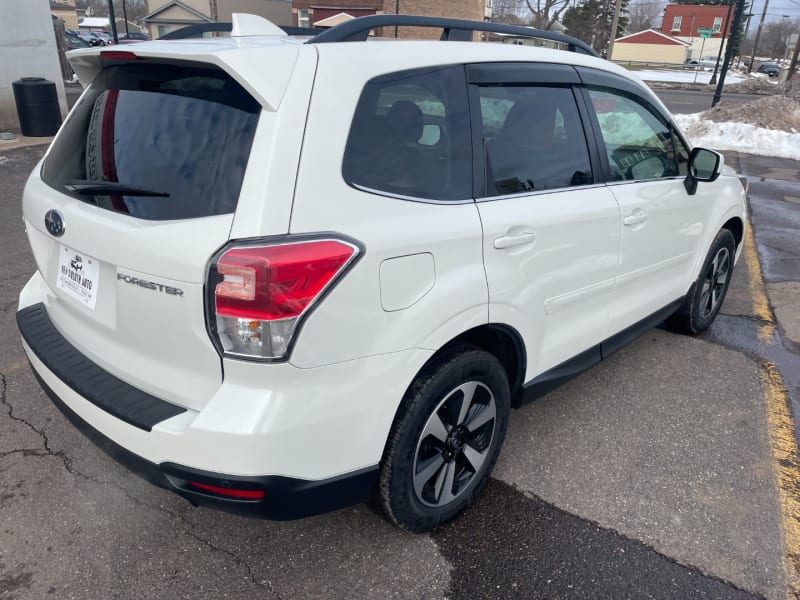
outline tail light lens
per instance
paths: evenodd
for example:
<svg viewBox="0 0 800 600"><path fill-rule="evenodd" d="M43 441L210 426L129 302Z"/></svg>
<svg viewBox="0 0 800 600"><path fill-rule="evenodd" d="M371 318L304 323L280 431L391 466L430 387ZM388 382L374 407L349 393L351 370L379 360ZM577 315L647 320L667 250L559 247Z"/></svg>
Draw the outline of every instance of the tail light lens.
<svg viewBox="0 0 800 600"><path fill-rule="evenodd" d="M213 295L209 303L211 331L224 355L260 360L281 359L286 356L294 335L307 312L335 282L360 253L356 244L336 239L318 239L274 244L235 244L222 251L213 263L209 275L209 292Z"/></svg>

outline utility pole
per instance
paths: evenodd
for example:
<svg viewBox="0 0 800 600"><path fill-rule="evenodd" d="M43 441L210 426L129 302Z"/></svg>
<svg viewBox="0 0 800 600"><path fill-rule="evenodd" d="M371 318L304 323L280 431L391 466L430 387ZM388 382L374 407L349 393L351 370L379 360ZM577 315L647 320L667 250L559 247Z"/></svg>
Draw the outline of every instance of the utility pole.
<svg viewBox="0 0 800 600"><path fill-rule="evenodd" d="M614 41L616 37L620 13L621 11L621 0L616 0L615 10L614 12L611 29L611 34L608 46L607 54L606 58L611 61L614 45Z"/></svg>
<svg viewBox="0 0 800 600"><path fill-rule="evenodd" d="M747 18L746 24L744 32L742 39L742 42L746 41L751 19L754 14L750 12L742 15ZM741 62L741 53L739 53L736 66L738 68ZM750 7L753 5L751 3Z"/></svg>
<svg viewBox="0 0 800 600"><path fill-rule="evenodd" d="M126 0L122 0L122 6L124 22L125 27L126 35L129 39L129 28L126 9Z"/></svg>
<svg viewBox="0 0 800 600"><path fill-rule="evenodd" d="M712 85L717 83L717 75L720 64L720 59L722 56L723 45L727 49L731 44L731 13L735 0L730 0L726 20L725 27L722 32L722 39L720 45L713 75L709 83ZM726 45L726 30L728 35L728 41Z"/></svg>
<svg viewBox="0 0 800 600"><path fill-rule="evenodd" d="M800 32L798 32L798 38L794 50L790 64L789 71L787 77L787 81L792 80L798 63L798 58L800 54Z"/></svg>
<svg viewBox="0 0 800 600"><path fill-rule="evenodd" d="M729 39L726 47L725 58L723 63L719 81L712 101L712 108L718 103L721 97L725 79L728 69L732 60L734 47L737 42L739 28L745 7L745 0L737 0L733 22L731 28L732 33Z"/></svg>
<svg viewBox="0 0 800 600"><path fill-rule="evenodd" d="M757 31L753 46L753 50L751 56L750 63L748 66L748 74L752 71L755 55L765 19L767 11L769 0L765 0L765 2L761 17Z"/></svg>
<svg viewBox="0 0 800 600"><path fill-rule="evenodd" d="M108 0L109 14L109 19L112 29L112 34L115 46L118 43L118 36L115 19L113 0Z"/></svg>

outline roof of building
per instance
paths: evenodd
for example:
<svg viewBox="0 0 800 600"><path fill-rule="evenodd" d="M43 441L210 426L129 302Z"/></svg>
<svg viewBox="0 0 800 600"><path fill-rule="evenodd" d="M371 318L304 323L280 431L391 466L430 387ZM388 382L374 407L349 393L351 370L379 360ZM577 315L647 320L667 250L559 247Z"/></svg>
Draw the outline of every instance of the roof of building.
<svg viewBox="0 0 800 600"><path fill-rule="evenodd" d="M172 0L142 17L141 21L145 22L153 20L157 18L159 14L172 7L178 7L198 18L203 21L209 22L213 22L209 15L207 15L193 8L180 0Z"/></svg>
<svg viewBox="0 0 800 600"><path fill-rule="evenodd" d="M347 21L354 19L355 17L345 12L341 12L324 19L322 19L313 23L313 27L332 27L341 23Z"/></svg>
<svg viewBox="0 0 800 600"><path fill-rule="evenodd" d="M75 11L76 9L74 2L70 3L69 1L64 0L60 1L54 0L50 0L50 10L64 10Z"/></svg>
<svg viewBox="0 0 800 600"><path fill-rule="evenodd" d="M111 24L107 17L86 17L79 20L79 27L107 27Z"/></svg>
<svg viewBox="0 0 800 600"><path fill-rule="evenodd" d="M615 39L615 43L659 44L668 45L674 45L689 46L689 43L654 29L650 29L631 34Z"/></svg>

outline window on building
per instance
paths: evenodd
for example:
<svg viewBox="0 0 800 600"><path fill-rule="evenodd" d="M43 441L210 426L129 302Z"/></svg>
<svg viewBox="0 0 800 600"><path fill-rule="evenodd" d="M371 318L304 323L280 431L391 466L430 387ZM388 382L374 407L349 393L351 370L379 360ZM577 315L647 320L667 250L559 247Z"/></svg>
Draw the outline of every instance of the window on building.
<svg viewBox="0 0 800 600"><path fill-rule="evenodd" d="M160 38L162 37L171 31L171 26L167 25L158 25L157 29L158 31L158 37Z"/></svg>
<svg viewBox="0 0 800 600"><path fill-rule="evenodd" d="M722 27L722 17L720 16L714 18L712 29L716 31L720 31Z"/></svg>
<svg viewBox="0 0 800 600"><path fill-rule="evenodd" d="M680 31L681 27L682 20L682 16L675 16L673 20L672 31Z"/></svg>
<svg viewBox="0 0 800 600"><path fill-rule="evenodd" d="M309 9L298 9L298 27L305 28L310 27Z"/></svg>

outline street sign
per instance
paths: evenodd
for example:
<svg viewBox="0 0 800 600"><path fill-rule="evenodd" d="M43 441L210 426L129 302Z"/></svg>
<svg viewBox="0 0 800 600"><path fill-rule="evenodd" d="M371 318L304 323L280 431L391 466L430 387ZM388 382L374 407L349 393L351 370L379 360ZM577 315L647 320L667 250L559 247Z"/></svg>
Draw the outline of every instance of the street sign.
<svg viewBox="0 0 800 600"><path fill-rule="evenodd" d="M700 37L704 39L707 39L712 37L712 34L708 33L700 33Z"/></svg>
<svg viewBox="0 0 800 600"><path fill-rule="evenodd" d="M710 38L713 34L718 33L718 31L714 29L701 28L698 28L698 32L701 38L706 39Z"/></svg>

